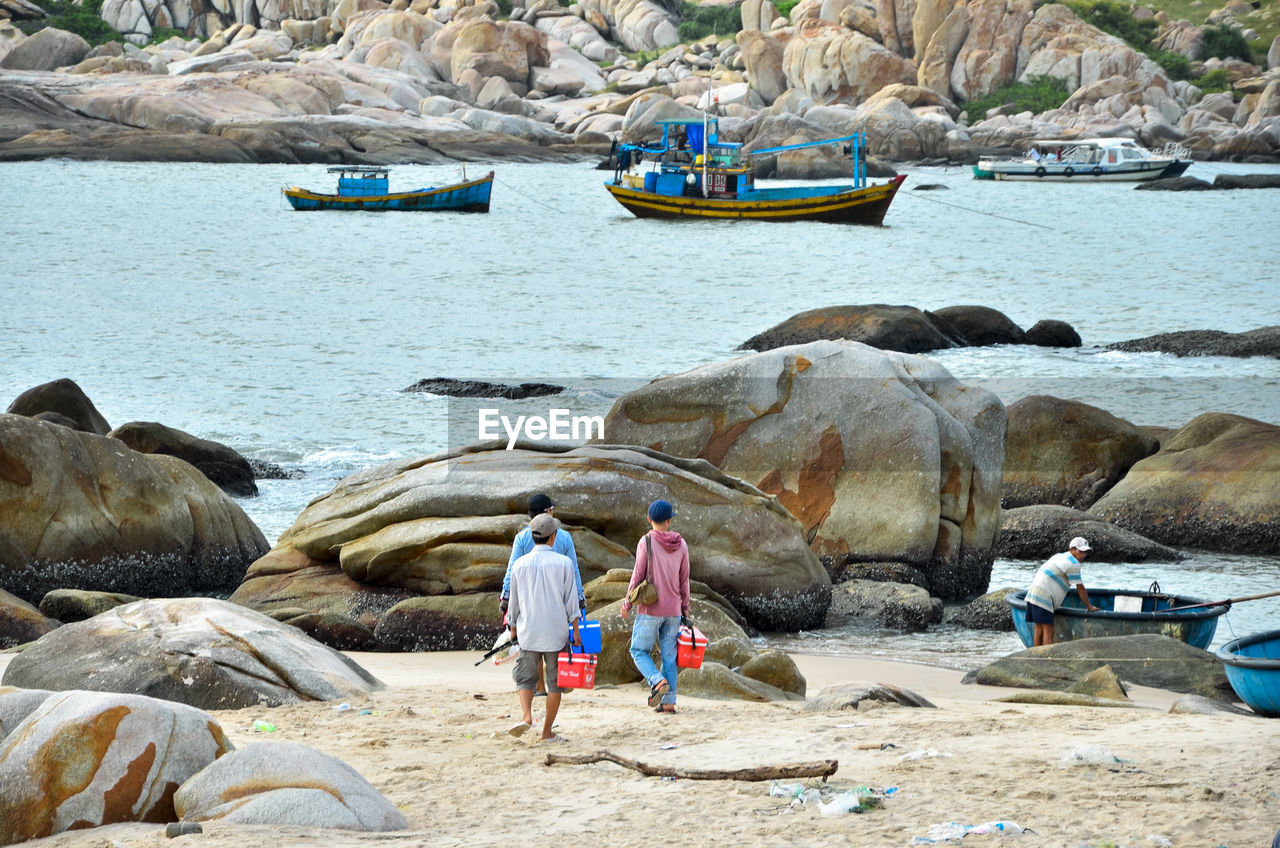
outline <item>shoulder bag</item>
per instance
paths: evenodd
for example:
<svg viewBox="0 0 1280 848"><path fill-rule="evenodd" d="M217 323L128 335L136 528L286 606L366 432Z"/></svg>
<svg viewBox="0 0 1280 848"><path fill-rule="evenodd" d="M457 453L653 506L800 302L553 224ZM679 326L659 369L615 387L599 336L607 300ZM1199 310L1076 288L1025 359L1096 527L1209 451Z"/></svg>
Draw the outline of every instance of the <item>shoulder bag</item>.
<svg viewBox="0 0 1280 848"><path fill-rule="evenodd" d="M648 578L648 572L651 567L653 555L650 535L646 533L645 540L647 556L645 578L630 589L627 595L627 600L630 605L648 605L658 602L658 593L656 587Z"/></svg>

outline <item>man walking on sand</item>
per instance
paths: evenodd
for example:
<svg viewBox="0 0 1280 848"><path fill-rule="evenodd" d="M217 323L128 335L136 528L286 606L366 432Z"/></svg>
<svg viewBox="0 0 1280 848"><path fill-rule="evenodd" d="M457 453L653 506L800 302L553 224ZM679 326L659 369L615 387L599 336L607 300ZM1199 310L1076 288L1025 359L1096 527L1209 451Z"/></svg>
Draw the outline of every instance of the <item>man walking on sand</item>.
<svg viewBox="0 0 1280 848"><path fill-rule="evenodd" d="M690 576L689 549L679 533L669 530L675 510L667 500L656 500L650 504L647 515L652 529L637 544L636 561L628 592L644 580L650 581L657 591L657 599L651 604L638 603L630 650L633 661L649 688L648 705L663 714L676 713L677 643L682 618L688 615L690 604ZM662 668L658 669L650 656L655 643L659 646ZM624 623L631 608L631 600L624 600L620 613Z"/></svg>
<svg viewBox="0 0 1280 848"><path fill-rule="evenodd" d="M1092 549L1083 537L1076 537L1071 540L1068 552L1053 555L1040 568L1026 593L1026 608L1027 618L1034 628L1033 646L1051 645L1055 642L1054 623L1054 612L1065 598L1070 587L1074 583L1078 595L1087 610L1091 611L1099 609L1090 603L1080 572L1080 563Z"/></svg>
<svg viewBox="0 0 1280 848"><path fill-rule="evenodd" d="M517 687L521 710L521 721L509 729L510 735L520 737L533 726L532 708L535 685L543 667L547 692L546 709L541 736L541 741L565 741L552 730L564 691L556 683L557 656L568 649L571 631L573 645L581 645L578 627L579 608L574 564L567 557L553 550L554 539L559 529L560 522L544 511L529 522L534 548L512 565L508 616L511 639L519 641L520 649L512 675Z"/></svg>

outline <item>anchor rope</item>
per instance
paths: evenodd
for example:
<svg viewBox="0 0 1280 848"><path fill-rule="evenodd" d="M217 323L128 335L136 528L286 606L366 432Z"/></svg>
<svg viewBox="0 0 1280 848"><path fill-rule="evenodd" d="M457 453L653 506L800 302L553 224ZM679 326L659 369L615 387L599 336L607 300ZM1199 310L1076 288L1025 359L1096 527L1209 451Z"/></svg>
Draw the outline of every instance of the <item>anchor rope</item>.
<svg viewBox="0 0 1280 848"><path fill-rule="evenodd" d="M1053 227L1021 219L1006 216L982 210L978 210L950 203L933 198L912 193L905 193L910 198L931 201L948 207L976 214L983 215L1015 223L1047 230L1053 230ZM904 193L900 191L900 195Z"/></svg>
<svg viewBox="0 0 1280 848"><path fill-rule="evenodd" d="M552 205L526 194L503 180L497 179L496 176L494 181L517 194L533 202L543 206L559 214L564 214L562 210Z"/></svg>

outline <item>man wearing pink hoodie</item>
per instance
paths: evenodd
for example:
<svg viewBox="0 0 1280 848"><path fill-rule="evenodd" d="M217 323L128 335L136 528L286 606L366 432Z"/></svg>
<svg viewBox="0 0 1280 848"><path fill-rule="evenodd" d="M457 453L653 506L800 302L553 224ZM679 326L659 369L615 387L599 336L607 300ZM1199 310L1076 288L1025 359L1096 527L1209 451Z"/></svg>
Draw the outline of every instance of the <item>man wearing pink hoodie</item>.
<svg viewBox="0 0 1280 848"><path fill-rule="evenodd" d="M636 563L628 590L647 578L657 590L657 602L638 605L630 649L633 661L650 688L648 704L661 714L676 712L677 642L682 618L687 616L690 604L688 547L680 534L669 530L674 513L672 505L666 500L657 500L649 505L648 519L652 529L637 545ZM650 655L656 641L663 665L660 671ZM624 599L621 614L625 622L631 607L630 602Z"/></svg>

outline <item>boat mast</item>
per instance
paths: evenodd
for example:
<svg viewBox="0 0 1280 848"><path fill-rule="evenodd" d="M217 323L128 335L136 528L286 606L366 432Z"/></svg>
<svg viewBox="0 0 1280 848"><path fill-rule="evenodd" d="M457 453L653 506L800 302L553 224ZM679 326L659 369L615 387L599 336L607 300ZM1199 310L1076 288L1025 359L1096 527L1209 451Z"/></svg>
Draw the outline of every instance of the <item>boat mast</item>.
<svg viewBox="0 0 1280 848"><path fill-rule="evenodd" d="M706 95L707 101L703 109L703 120L704 124L702 138L703 145L702 156L702 192L705 199L708 195L707 179L708 163L707 165L708 153L708 108L710 107L712 94L712 83L711 74L709 71L708 76L708 83Z"/></svg>

